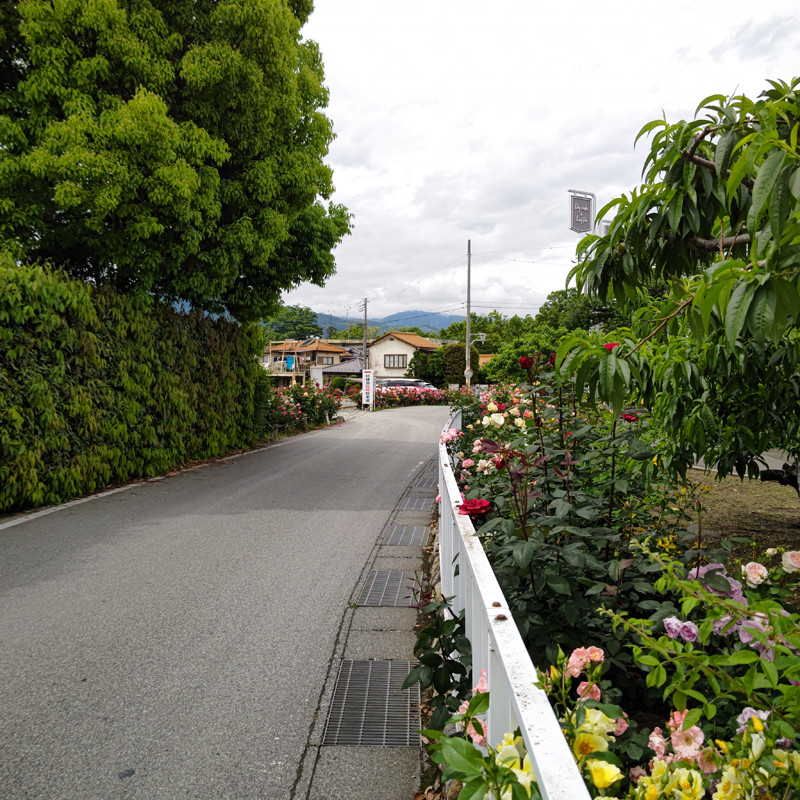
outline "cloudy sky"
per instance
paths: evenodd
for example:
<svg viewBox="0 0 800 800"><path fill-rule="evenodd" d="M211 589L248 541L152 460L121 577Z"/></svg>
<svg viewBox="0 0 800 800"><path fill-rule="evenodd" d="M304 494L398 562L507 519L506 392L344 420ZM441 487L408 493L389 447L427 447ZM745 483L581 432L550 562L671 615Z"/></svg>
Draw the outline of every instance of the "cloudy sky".
<svg viewBox="0 0 800 800"><path fill-rule="evenodd" d="M366 297L370 317L378 318L404 309L465 314L468 239L471 243L472 309L479 313L534 314L549 292L563 288L579 236L569 230L569 188L596 193L600 206L637 185L648 144L642 139L634 150L634 138L643 124L664 114L669 121L693 118L698 103L708 95L742 93L755 98L771 77L788 81L800 73L800 8L796 0L711 0L663 3L635 0L549 2L513 0L316 0L316 8L303 33L321 48L330 98L328 111L337 135L327 159L334 171L335 199L353 213L354 231L336 250L337 273L323 289L307 285L285 295L285 303L306 305L319 312L362 319L361 305Z"/></svg>

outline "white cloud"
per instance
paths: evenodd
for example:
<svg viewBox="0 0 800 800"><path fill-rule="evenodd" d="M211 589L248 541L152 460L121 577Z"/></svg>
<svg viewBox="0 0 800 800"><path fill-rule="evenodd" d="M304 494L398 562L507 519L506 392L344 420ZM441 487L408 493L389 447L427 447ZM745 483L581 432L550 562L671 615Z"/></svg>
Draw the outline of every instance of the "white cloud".
<svg viewBox="0 0 800 800"><path fill-rule="evenodd" d="M331 97L328 111L337 134L328 160L334 170L335 198L354 214L354 232L336 250L338 271L325 288L305 286L286 294L285 302L306 304L318 311L358 316L357 306L367 297L371 317L413 308L463 310L466 297L466 240L473 242L472 298L508 314L538 307L548 292L563 287L579 236L568 230L568 188L595 192L601 205L637 185L648 144L644 139L634 151L634 138L643 124L665 113L670 121L693 116L697 103L709 94L739 91L754 97L766 87L766 78L791 79L796 69L794 32L800 28L800 15L793 0L768 0L757 7L742 0L710 0L659 5L632 0L601 4L580 0L546 6L526 0L338 0L318 3L304 34L321 45Z"/></svg>

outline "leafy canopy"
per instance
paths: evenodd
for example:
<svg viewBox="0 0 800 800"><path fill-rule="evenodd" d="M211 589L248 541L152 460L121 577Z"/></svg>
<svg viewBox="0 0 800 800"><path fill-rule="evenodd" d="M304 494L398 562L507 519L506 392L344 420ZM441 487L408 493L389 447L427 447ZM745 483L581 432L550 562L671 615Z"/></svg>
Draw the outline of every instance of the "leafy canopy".
<svg viewBox="0 0 800 800"><path fill-rule="evenodd" d="M199 4L190 0L65 0L54 4L35 0L1 6L0 63L0 242L19 258L51 261L74 276L125 290L141 290L248 321L268 315L282 291L309 280L321 286L335 268L331 250L350 229L349 213L343 207L327 202L333 190L331 170L323 161L334 133L323 111L328 99L318 47L299 33L311 10L311 0L229 0Z"/></svg>
<svg viewBox="0 0 800 800"><path fill-rule="evenodd" d="M297 305L283 306L274 314L262 321L262 329L267 337L271 339L305 339L315 336L322 337L323 331L318 322L317 313L308 307Z"/></svg>
<svg viewBox="0 0 800 800"><path fill-rule="evenodd" d="M642 186L608 204L598 216L617 211L605 236L585 236L578 248L580 260L573 272L578 284L603 298L614 295L621 303L641 304L641 293L662 282L670 286L665 299L638 310L631 328L617 336L620 348L603 348L598 341L565 341L559 352L563 370L577 370L579 386L588 386L592 395L612 403L618 414L625 402L637 398L651 408L654 426L662 431L665 463L681 472L699 456L718 465L720 473L756 474L759 454L774 446L798 454L800 444L800 381L797 374L800 350L797 322L800 311L800 115L799 78L787 83L775 80L755 102L744 96L711 96L700 103L697 120L672 124L660 119L645 125L637 138L652 132L652 146L645 161Z"/></svg>

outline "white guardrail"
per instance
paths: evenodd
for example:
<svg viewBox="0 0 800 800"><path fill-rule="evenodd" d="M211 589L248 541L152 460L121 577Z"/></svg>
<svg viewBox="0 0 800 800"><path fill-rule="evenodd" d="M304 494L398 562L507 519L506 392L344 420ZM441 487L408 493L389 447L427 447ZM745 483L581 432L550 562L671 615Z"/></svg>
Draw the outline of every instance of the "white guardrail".
<svg viewBox="0 0 800 800"><path fill-rule="evenodd" d="M500 742L505 733L520 727L543 800L589 800L590 796L561 728L544 691L536 687L537 674L506 601L469 517L458 513L461 497L445 443L439 445L439 553L443 597L450 597L455 614L465 609L466 635L472 644L472 668L476 683L481 670L486 668L490 703L486 723L490 743L494 745ZM445 429L460 426L461 412L456 412Z"/></svg>

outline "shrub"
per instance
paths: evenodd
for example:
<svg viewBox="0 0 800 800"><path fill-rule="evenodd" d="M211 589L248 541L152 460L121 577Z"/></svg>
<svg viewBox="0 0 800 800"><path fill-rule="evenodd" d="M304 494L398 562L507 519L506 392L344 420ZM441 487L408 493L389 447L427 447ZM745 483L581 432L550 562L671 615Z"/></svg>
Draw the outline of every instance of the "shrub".
<svg viewBox="0 0 800 800"><path fill-rule="evenodd" d="M143 294L125 295L72 280L41 266L18 266L7 253L0 260L0 511L60 502L131 478L155 475L187 461L213 457L254 444L264 433L263 419L258 418L269 390L256 360L257 340L254 330L197 313L184 314Z"/></svg>

